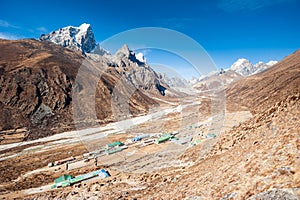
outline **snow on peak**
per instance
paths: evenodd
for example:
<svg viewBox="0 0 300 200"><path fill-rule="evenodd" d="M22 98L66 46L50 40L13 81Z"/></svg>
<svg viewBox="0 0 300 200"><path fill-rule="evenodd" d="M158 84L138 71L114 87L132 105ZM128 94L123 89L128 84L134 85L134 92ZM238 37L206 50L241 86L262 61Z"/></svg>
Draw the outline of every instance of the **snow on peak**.
<svg viewBox="0 0 300 200"><path fill-rule="evenodd" d="M90 24L84 23L78 27L70 26L66 26L68 27L61 28L48 34L43 34L40 36L40 40L45 41L49 41L60 45L64 47L67 47L73 49L79 50L85 53L85 52L89 53L90 52L94 49L96 45L96 41L95 41L93 32Z"/></svg>
<svg viewBox="0 0 300 200"><path fill-rule="evenodd" d="M234 63L239 64L241 64L245 62L249 62L249 60L244 58L240 58Z"/></svg>
<svg viewBox="0 0 300 200"><path fill-rule="evenodd" d="M85 38L85 36L91 27L90 24L83 23L83 24L78 27L78 31L79 30L75 37L76 37L76 41L77 41L81 42L80 41L84 36Z"/></svg>
<svg viewBox="0 0 300 200"><path fill-rule="evenodd" d="M249 76L263 71L275 64L278 62L276 61L270 61L267 63L265 63L261 61L257 62L259 63L253 64L248 60L244 58L240 58L242 59L238 59L230 68L232 70L244 76Z"/></svg>
<svg viewBox="0 0 300 200"><path fill-rule="evenodd" d="M265 64L269 65L267 66L272 66L278 63L278 61L271 60Z"/></svg>
<svg viewBox="0 0 300 200"><path fill-rule="evenodd" d="M86 31L89 27L90 29L91 25L86 23L81 24L78 28L82 31Z"/></svg>
<svg viewBox="0 0 300 200"><path fill-rule="evenodd" d="M230 68L232 69L239 68L242 66L246 66L250 64L251 64L250 61L244 58L242 58L238 59Z"/></svg>
<svg viewBox="0 0 300 200"><path fill-rule="evenodd" d="M135 55L137 60L138 60L143 63L146 63L146 59L141 51L140 53L138 53Z"/></svg>
<svg viewBox="0 0 300 200"><path fill-rule="evenodd" d="M237 60L230 68L234 71L244 76L248 76L249 75L255 71L253 66L250 61L244 58L241 58Z"/></svg>

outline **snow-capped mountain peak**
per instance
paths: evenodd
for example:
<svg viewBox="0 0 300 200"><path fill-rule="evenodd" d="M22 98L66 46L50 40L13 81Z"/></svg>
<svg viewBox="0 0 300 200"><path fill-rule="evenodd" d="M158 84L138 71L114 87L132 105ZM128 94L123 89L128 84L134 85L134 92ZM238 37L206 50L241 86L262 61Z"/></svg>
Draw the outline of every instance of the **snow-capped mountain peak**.
<svg viewBox="0 0 300 200"><path fill-rule="evenodd" d="M248 60L244 58L240 58L232 65L231 65L230 69L238 73L243 76L249 76L263 71L275 64L278 62L273 60L268 62L269 63L265 63L261 61L257 62L259 63L253 64Z"/></svg>
<svg viewBox="0 0 300 200"><path fill-rule="evenodd" d="M90 24L84 23L78 27L70 26L66 26L68 27L61 28L48 34L43 34L40 36L40 40L45 41L49 41L55 43L64 47L67 47L72 49L79 50L85 53L89 53L90 52L94 49L96 45L96 41L95 41L93 32Z"/></svg>
<svg viewBox="0 0 300 200"><path fill-rule="evenodd" d="M232 70L244 76L248 76L249 75L255 71L254 67L249 60L248 60L244 58L241 58L237 60L230 68Z"/></svg>
<svg viewBox="0 0 300 200"><path fill-rule="evenodd" d="M242 65L246 63L250 63L250 61L244 58L239 58L232 66L238 65Z"/></svg>

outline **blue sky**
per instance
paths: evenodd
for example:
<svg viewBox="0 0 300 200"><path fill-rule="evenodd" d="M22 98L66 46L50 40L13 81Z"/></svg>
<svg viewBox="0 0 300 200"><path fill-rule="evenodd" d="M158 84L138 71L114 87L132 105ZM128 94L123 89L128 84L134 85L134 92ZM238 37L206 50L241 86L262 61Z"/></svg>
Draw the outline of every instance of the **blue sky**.
<svg viewBox="0 0 300 200"><path fill-rule="evenodd" d="M161 27L179 31L194 39L206 50L218 67L228 67L237 59L241 57L248 58L251 62L266 61L273 59L278 60L298 49L300 45L300 1L296 0L212 0L203 1L199 0L177 1L150 0L146 1L123 1L105 0L93 1L89 0L81 1L72 0L40 2L42 1L27 1L5 0L1 2L0 23L0 37L9 39L26 38L38 38L41 33L47 33L58 28L70 25L78 26L84 22L92 24L97 42L101 42L114 35L127 30L142 27Z"/></svg>

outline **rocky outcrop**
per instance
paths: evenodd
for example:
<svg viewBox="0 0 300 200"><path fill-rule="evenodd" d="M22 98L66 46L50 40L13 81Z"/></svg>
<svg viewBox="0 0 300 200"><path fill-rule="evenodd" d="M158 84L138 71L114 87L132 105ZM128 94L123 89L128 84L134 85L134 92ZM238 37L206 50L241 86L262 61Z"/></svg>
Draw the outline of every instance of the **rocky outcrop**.
<svg viewBox="0 0 300 200"><path fill-rule="evenodd" d="M159 92L160 94L165 95L165 90L169 87L164 81L162 76L154 71L148 64L137 59L135 53L129 49L127 45L123 45L114 55L104 55L111 62L112 60L113 64L108 62L108 64L115 66L117 71L122 74L126 77L126 79L130 80L135 87L139 89L155 92Z"/></svg>

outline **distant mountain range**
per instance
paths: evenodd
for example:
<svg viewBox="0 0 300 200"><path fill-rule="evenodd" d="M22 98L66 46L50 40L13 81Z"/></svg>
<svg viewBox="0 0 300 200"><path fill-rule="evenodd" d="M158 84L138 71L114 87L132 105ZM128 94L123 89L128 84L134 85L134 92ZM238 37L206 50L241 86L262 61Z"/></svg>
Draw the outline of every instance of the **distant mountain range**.
<svg viewBox="0 0 300 200"><path fill-rule="evenodd" d="M157 74L149 67L143 54L141 53L136 54L128 49L126 45L121 48L115 55L111 55L108 51L102 48L95 40L91 25L84 23L78 27L70 26L65 27L40 36L40 41L48 41L74 50L78 50L95 60L99 60L98 55L106 57L109 65L116 66L122 66L126 64L122 58L125 57L139 65L147 66L144 70L148 74L141 75L143 70L137 68L126 73L127 78L132 80L137 88L142 87L143 83L146 83L144 88L149 88L149 81L157 83ZM193 85L207 79L208 77L227 73L230 78L225 82L228 83L238 79L240 77L249 76L263 71L277 63L278 62L272 60L266 63L260 62L253 64L248 60L244 58L240 58L227 69L222 69L213 72L204 77L198 79L194 78L191 80L184 80L178 77L169 77L165 74L163 78L165 83L168 83L172 87L189 87L189 85ZM136 74L133 77L132 74Z"/></svg>
<svg viewBox="0 0 300 200"><path fill-rule="evenodd" d="M118 72L122 74L135 85L136 88L143 89L156 89L162 94L164 94L164 88L168 88L161 76L154 71L147 63L142 53L136 54L128 48L126 44L121 47L113 56L106 50L100 47L100 45L96 43L92 29L91 25L85 23L77 27L69 26L53 31L48 34L44 34L40 36L40 41L48 41L73 50L79 50L89 58L97 62L103 62L105 65L114 67Z"/></svg>
<svg viewBox="0 0 300 200"><path fill-rule="evenodd" d="M244 58L239 58L230 68L230 69L238 73L243 76L249 76L263 71L277 63L277 61L274 61L272 60L266 63L265 63L261 61L255 64L253 64L248 60Z"/></svg>
<svg viewBox="0 0 300 200"><path fill-rule="evenodd" d="M191 87L198 89L203 89L205 88L212 83L217 82L215 81L221 82L225 86L231 83L246 77L262 72L276 64L277 64L277 61L272 60L266 63L265 63L261 61L255 64L253 64L248 60L244 58L240 58L228 68L226 69L221 68L221 69L211 72L208 74L199 78L199 79L194 78L188 82L193 86Z"/></svg>

